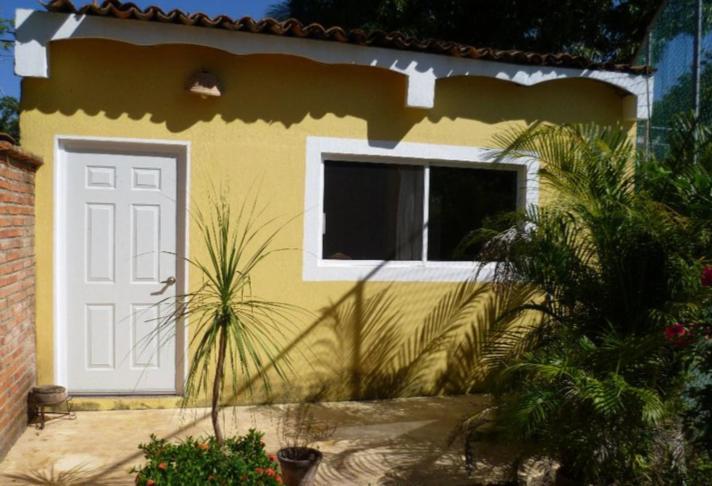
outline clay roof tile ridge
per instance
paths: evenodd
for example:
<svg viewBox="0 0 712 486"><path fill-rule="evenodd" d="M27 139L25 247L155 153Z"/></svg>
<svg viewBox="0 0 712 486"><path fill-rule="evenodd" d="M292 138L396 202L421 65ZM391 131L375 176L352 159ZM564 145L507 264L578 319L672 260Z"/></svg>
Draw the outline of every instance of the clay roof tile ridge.
<svg viewBox="0 0 712 486"><path fill-rule="evenodd" d="M166 13L159 6L151 5L142 9L132 2L123 2L119 0L104 0L101 4L91 3L78 8L71 0L49 0L44 6L50 12L101 16L127 20L131 19L205 27L304 38L415 51L460 57L537 65L549 65L553 67L566 67L584 69L600 69L638 74L651 74L652 68L645 66L636 66L618 63L597 63L583 56L566 53L544 53L530 52L514 49L504 50L473 46L453 41L419 38L398 31L388 32L377 30L367 32L361 29L348 29L338 26L326 27L318 23L305 23L293 18L281 21L270 18L256 20L250 17L245 17L235 20L225 15L210 16L202 12L188 13L176 8Z"/></svg>

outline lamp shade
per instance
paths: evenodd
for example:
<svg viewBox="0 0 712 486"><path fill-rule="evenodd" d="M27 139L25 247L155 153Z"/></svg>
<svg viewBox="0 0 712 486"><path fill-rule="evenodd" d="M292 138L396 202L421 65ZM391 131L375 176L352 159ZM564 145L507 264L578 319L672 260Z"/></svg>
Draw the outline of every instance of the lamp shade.
<svg viewBox="0 0 712 486"><path fill-rule="evenodd" d="M222 95L222 91L217 76L207 71L202 70L195 73L189 78L187 85L187 90L204 98L211 97L218 97Z"/></svg>

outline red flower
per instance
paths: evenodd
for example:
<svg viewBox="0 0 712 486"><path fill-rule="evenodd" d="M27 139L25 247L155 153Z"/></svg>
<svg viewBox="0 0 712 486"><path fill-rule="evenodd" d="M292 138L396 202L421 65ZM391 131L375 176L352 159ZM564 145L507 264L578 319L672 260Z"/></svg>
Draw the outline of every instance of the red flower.
<svg viewBox="0 0 712 486"><path fill-rule="evenodd" d="M256 473L258 474L262 474L264 471L264 469L260 467L256 467L255 470Z"/></svg>
<svg viewBox="0 0 712 486"><path fill-rule="evenodd" d="M266 475L270 477L274 477L276 474L275 470L272 468L267 468L265 472Z"/></svg>
<svg viewBox="0 0 712 486"><path fill-rule="evenodd" d="M691 328L694 328L695 324L686 324L678 322L666 327L664 331L665 339L676 347L684 347L690 344L694 341L694 336L691 331Z"/></svg>
<svg viewBox="0 0 712 486"><path fill-rule="evenodd" d="M151 479L148 479L146 483L146 486L155 486L155 481Z"/></svg>
<svg viewBox="0 0 712 486"><path fill-rule="evenodd" d="M268 454L268 458L271 462L276 463L277 463L277 457L273 454Z"/></svg>
<svg viewBox="0 0 712 486"><path fill-rule="evenodd" d="M277 483L281 485L283 482L282 477L280 475L276 475L275 478L274 478Z"/></svg>
<svg viewBox="0 0 712 486"><path fill-rule="evenodd" d="M667 341L673 342L677 341L688 333L687 328L681 323L678 322L666 327L664 331L665 337Z"/></svg>
<svg viewBox="0 0 712 486"><path fill-rule="evenodd" d="M158 468L164 471L167 470L168 467L167 463L163 462L159 464L158 463Z"/></svg>
<svg viewBox="0 0 712 486"><path fill-rule="evenodd" d="M712 286L712 266L708 266L710 265L704 267L701 275L701 282L702 286L707 287L708 287Z"/></svg>

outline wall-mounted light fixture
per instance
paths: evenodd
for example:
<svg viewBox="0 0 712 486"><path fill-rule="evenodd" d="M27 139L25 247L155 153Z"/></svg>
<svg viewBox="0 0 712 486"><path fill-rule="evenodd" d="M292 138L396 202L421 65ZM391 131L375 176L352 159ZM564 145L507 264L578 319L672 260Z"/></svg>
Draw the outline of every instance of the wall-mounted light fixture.
<svg viewBox="0 0 712 486"><path fill-rule="evenodd" d="M190 77L186 86L188 91L198 95L205 99L209 97L220 97L222 94L222 89L219 83L217 76L205 70L202 70L195 73Z"/></svg>

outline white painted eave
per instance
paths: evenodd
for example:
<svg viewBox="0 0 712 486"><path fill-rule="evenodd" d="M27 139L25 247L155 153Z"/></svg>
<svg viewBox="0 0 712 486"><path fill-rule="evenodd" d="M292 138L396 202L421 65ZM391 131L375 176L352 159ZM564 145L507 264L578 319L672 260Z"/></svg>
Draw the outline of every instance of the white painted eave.
<svg viewBox="0 0 712 486"><path fill-rule="evenodd" d="M69 39L105 39L143 46L175 44L190 44L218 49L235 55L266 54L292 55L327 64L359 65L385 69L407 76L406 106L427 109L434 107L436 80L459 76L479 76L509 81L524 86L531 86L552 80L578 78L595 80L615 86L627 94L624 119L647 119L649 115L647 95L652 92L652 77L620 72L513 64L440 55L316 40L258 34L152 22L132 21L92 16L53 13L26 9L16 9L15 73L22 77L48 78L50 74L48 47L50 42Z"/></svg>

